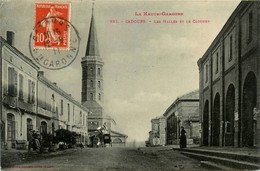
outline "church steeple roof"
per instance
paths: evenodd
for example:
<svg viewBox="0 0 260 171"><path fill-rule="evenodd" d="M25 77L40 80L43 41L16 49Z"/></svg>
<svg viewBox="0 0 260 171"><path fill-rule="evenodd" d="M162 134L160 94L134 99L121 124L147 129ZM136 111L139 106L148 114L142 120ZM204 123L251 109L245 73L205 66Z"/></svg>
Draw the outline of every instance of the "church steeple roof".
<svg viewBox="0 0 260 171"><path fill-rule="evenodd" d="M94 4L92 4L92 14L90 26L88 41L87 43L86 54L85 56L99 56L99 52L97 36L95 25L94 12Z"/></svg>

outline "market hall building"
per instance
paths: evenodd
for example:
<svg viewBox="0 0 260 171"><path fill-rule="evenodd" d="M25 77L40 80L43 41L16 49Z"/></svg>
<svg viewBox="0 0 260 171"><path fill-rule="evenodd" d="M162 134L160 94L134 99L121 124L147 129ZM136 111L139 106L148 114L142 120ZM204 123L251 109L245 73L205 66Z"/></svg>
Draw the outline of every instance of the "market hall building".
<svg viewBox="0 0 260 171"><path fill-rule="evenodd" d="M181 126L183 126L186 132L187 142L187 144L199 144L199 143L201 136L201 127L199 113L199 90L195 90L178 97L167 109L163 115L165 117L166 121L166 125L165 129L166 135L166 143L167 145L174 144L179 144Z"/></svg>
<svg viewBox="0 0 260 171"><path fill-rule="evenodd" d="M246 146L255 146L259 140L259 134L260 122L259 118L260 100L260 2L241 2L232 14L220 32L203 56L198 61L200 80L199 86L200 88L200 113L202 125L202 145L207 146L233 146L237 147Z"/></svg>

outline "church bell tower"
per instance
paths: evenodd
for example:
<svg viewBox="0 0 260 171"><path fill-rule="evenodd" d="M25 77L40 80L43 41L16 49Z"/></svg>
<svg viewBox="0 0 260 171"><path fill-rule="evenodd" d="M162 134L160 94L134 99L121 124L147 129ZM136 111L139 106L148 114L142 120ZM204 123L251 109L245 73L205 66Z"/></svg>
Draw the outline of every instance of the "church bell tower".
<svg viewBox="0 0 260 171"><path fill-rule="evenodd" d="M89 119L88 128L89 126L89 131L94 130L103 124L103 70L103 66L104 64L99 52L97 34L95 26L94 11L94 5L92 5L92 13L88 38L86 50L85 57L83 57L81 62L82 68L82 88L81 99L83 106L87 107L90 111L88 118Z"/></svg>

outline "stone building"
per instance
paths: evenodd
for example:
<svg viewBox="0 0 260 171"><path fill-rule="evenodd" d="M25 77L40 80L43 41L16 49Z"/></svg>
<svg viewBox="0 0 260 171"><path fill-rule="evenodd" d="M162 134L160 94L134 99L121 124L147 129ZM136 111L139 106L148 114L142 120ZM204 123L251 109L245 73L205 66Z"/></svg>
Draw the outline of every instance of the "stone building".
<svg viewBox="0 0 260 171"><path fill-rule="evenodd" d="M126 145L126 141L128 137L127 135L111 130L111 135L112 147L125 147Z"/></svg>
<svg viewBox="0 0 260 171"><path fill-rule="evenodd" d="M259 116L256 115L260 108L260 42L260 2L254 1L250 2L241 2L232 14L205 53L198 61L200 80L200 113L202 125L202 144L206 146L253 146L257 143L256 138L259 137Z"/></svg>
<svg viewBox="0 0 260 171"><path fill-rule="evenodd" d="M83 105L87 107L90 111L90 115L88 117L88 130L90 131L94 131L99 127L103 125L103 89L103 67L104 63L99 53L98 43L95 25L94 14L93 15L94 12L92 8L92 14L89 33L85 57L83 57L81 62L82 66L82 89L81 100Z"/></svg>
<svg viewBox="0 0 260 171"><path fill-rule="evenodd" d="M92 13L89 32L85 56L81 59L82 73L82 88L81 99L82 105L88 108L90 112L88 116L88 132L92 132L96 131L98 127L106 127L106 129L111 135L111 139L115 139L113 137L114 133L111 132L111 123L115 123L114 122L113 118L105 114L103 107L103 101L104 97L103 88L103 67L104 63L102 57L99 52L99 49L97 36L97 32L95 26L94 9L92 6Z"/></svg>
<svg viewBox="0 0 260 171"><path fill-rule="evenodd" d="M164 116L159 116L161 117L157 117L151 120L151 129L152 129L149 133L149 139L151 146L161 145L165 145L165 131L166 127L165 118Z"/></svg>
<svg viewBox="0 0 260 171"><path fill-rule="evenodd" d="M200 129L199 108L199 92L200 91L196 90L191 92L177 98L165 112L165 113L162 115L166 117L166 144L177 144L179 143L180 131L181 126L183 126L186 132L187 142L188 144L199 143L201 135L200 136L201 127Z"/></svg>
<svg viewBox="0 0 260 171"><path fill-rule="evenodd" d="M87 126L88 116L89 110L78 102L73 99L71 95L67 93L57 86L57 84L50 81L45 77L43 71L39 71L38 78L38 108L37 125L41 125L38 129L41 133L46 132L54 134L56 129L66 129L70 131L76 132L78 134L77 143L81 143L85 144L88 139L88 131Z"/></svg>
<svg viewBox="0 0 260 171"><path fill-rule="evenodd" d="M9 31L7 33L7 41L1 37L1 45L0 54L1 58L2 82L1 90L2 92L1 96L2 100L1 121L1 142L2 148L25 148L18 145L20 144L26 145L25 144L27 140L27 135L30 130L36 129L37 125L37 91L37 74L39 67L32 62L29 58L22 54L19 50L14 47L14 33Z"/></svg>
<svg viewBox="0 0 260 171"><path fill-rule="evenodd" d="M1 76L2 80L1 93L2 97L1 112L1 148L14 148L18 149L27 147L27 139L29 131L34 130L38 130L41 136L44 133L50 133L54 134L54 131L61 128L76 132L79 136L78 143L85 143L88 136L87 122L89 110L78 102L73 99L70 95L61 89L54 83L45 78L43 72L38 70L41 69L36 65L26 56L22 54L19 50L14 47L14 32L7 32L7 40L1 37L0 36L1 48L0 50L2 75Z"/></svg>

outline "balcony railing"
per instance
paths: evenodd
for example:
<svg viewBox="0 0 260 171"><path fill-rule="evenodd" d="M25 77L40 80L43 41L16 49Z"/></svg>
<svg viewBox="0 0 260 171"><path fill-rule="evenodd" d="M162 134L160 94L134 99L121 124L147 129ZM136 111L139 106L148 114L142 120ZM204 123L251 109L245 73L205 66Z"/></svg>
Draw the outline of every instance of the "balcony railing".
<svg viewBox="0 0 260 171"><path fill-rule="evenodd" d="M15 108L17 107L26 111L28 111L34 113L36 112L36 108L35 104L28 103L20 99L16 98L18 97L7 96L9 95L5 96L4 95L3 102L3 103L9 105L11 107Z"/></svg>
<svg viewBox="0 0 260 171"><path fill-rule="evenodd" d="M38 108L38 114L44 116L51 118L53 116L52 112L39 107Z"/></svg>

